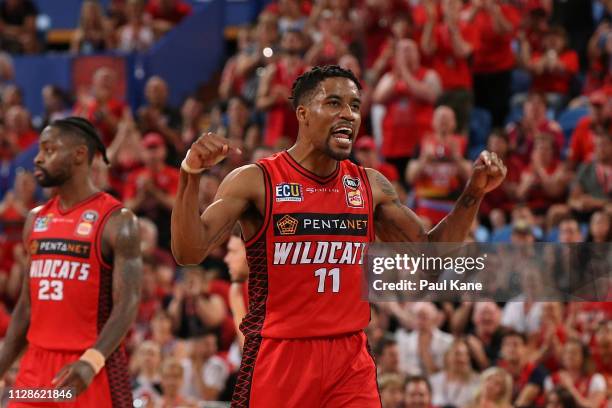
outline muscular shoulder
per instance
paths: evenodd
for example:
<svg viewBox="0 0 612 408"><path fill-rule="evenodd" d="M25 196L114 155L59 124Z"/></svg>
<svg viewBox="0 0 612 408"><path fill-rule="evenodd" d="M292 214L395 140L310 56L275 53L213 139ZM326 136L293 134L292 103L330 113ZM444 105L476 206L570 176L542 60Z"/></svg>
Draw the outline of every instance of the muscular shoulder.
<svg viewBox="0 0 612 408"><path fill-rule="evenodd" d="M265 185L263 172L259 166L255 164L249 164L235 169L226 176L219 187L217 194L217 197L228 195L238 198L253 200L265 193Z"/></svg>
<svg viewBox="0 0 612 408"><path fill-rule="evenodd" d="M377 170L370 168L365 168L371 187L375 206L382 203L389 202L393 202L394 200L398 200L397 192L391 183L382 173Z"/></svg>
<svg viewBox="0 0 612 408"><path fill-rule="evenodd" d="M126 208L119 208L112 213L104 227L103 236L106 245L114 249L120 248L121 249L129 249L124 247L126 241L132 240L137 243L140 243L139 234L138 219L132 211Z"/></svg>

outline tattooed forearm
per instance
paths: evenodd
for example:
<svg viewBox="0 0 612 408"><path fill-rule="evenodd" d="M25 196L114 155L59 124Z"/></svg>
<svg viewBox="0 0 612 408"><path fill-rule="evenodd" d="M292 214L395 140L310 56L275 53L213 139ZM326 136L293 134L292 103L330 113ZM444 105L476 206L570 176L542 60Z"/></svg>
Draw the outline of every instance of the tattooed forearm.
<svg viewBox="0 0 612 408"><path fill-rule="evenodd" d="M474 206L475 205L479 202L478 198L468 193L465 193L461 198L459 204L465 208L469 208Z"/></svg>

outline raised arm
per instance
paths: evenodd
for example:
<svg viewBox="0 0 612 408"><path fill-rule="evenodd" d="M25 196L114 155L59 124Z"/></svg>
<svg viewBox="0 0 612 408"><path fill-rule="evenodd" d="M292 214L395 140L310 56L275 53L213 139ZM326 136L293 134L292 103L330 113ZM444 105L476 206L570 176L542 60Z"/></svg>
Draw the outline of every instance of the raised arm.
<svg viewBox="0 0 612 408"><path fill-rule="evenodd" d="M180 177L179 188L171 218L171 241L173 254L178 264L199 264L212 249L226 240L238 219L258 200L258 194L263 195L263 174L257 165L247 165L234 170L223 180L211 205L200 215L198 197L200 174L189 174L182 168ZM194 169L209 168L225 157L230 149L228 140L210 133L200 137L192 146L185 160L188 168Z"/></svg>
<svg viewBox="0 0 612 408"><path fill-rule="evenodd" d="M393 242L463 242L468 234L484 194L498 187L505 177L507 170L499 158L493 153L483 151L474 165L472 174L464 191L459 198L452 211L438 224L430 232L425 231L421 221L415 213L401 203L391 183L379 172L371 169L367 169L373 195L375 208L374 219L377 235L382 241Z"/></svg>
<svg viewBox="0 0 612 408"><path fill-rule="evenodd" d="M63 367L56 375L53 381L57 388L74 388L77 395L85 390L110 356L117 349L124 338L136 317L140 299L142 275L142 261L140 247L140 237L137 219L133 213L126 209L122 209L111 216L103 231L102 246L105 253L112 253L113 261L113 283L112 290L113 306L109 317L98 336L93 348L86 351L80 359Z"/></svg>
<svg viewBox="0 0 612 408"><path fill-rule="evenodd" d="M11 320L5 337L3 346L0 352L0 379L2 379L19 355L27 345L26 335L29 327L31 307L29 281L29 270L26 270L23 276L21 293L15 308L11 316ZM29 250L28 238L32 223L39 209L33 209L27 216L23 231L23 245L27 252Z"/></svg>

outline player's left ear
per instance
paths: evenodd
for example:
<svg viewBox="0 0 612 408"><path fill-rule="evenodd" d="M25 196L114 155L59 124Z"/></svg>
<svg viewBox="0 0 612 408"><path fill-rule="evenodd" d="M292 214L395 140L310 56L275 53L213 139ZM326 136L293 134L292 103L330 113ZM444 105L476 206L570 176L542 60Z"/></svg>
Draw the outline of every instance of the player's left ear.
<svg viewBox="0 0 612 408"><path fill-rule="evenodd" d="M89 151L86 145L79 145L74 148L74 157L75 163L76 165L80 165L84 163L87 163L89 159Z"/></svg>
<svg viewBox="0 0 612 408"><path fill-rule="evenodd" d="M309 110L306 106L302 105L299 105L296 110L296 114L298 121L299 122L304 124L308 127L308 122Z"/></svg>

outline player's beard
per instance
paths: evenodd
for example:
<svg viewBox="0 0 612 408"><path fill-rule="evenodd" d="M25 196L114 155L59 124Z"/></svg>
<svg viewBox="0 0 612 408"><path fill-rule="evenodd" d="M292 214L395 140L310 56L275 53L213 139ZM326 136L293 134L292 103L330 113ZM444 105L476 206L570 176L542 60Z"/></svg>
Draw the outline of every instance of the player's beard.
<svg viewBox="0 0 612 408"><path fill-rule="evenodd" d="M332 141L333 137L330 133L327 138L325 144L325 153L332 158L339 161L345 160L349 158L350 156L351 150L352 148L346 151L344 150L340 151L332 149Z"/></svg>
<svg viewBox="0 0 612 408"><path fill-rule="evenodd" d="M51 174L46 170L42 168L38 167L36 168L42 172L42 177L38 177L36 180L38 184L42 187L56 187L61 185L65 183L70 177L70 173L66 170L60 171L56 174Z"/></svg>

